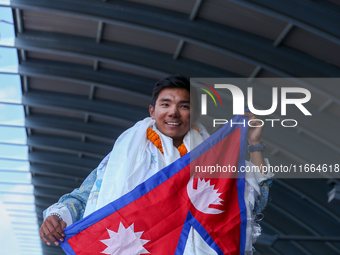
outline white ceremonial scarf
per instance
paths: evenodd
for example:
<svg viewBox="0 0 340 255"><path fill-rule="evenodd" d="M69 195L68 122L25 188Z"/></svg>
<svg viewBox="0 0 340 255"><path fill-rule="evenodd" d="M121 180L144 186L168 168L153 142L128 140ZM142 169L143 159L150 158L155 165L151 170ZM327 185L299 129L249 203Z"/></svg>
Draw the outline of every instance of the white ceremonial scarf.
<svg viewBox="0 0 340 255"><path fill-rule="evenodd" d="M173 145L172 138L166 136L159 131L155 125L155 121L148 117L143 120L138 122L131 128L125 131L117 140L111 152L105 172L101 171L97 171L97 179L102 177L102 181L97 204L93 204L88 202L85 210L84 217L121 197L149 178L160 170L169 165L180 158L179 151ZM201 137L208 137L209 135L200 123L198 124L201 135L195 130L191 128L185 136L183 142L189 152L192 146L195 147L205 140ZM160 137L162 144L164 155L147 138L147 130L150 126Z"/></svg>

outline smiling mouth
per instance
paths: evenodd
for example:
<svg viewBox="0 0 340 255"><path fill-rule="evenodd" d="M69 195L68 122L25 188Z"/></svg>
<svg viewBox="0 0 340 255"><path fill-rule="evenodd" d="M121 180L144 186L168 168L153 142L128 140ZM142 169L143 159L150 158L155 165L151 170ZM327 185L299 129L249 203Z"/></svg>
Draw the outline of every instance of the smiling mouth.
<svg viewBox="0 0 340 255"><path fill-rule="evenodd" d="M182 124L181 123L171 122L164 122L168 125L178 126Z"/></svg>

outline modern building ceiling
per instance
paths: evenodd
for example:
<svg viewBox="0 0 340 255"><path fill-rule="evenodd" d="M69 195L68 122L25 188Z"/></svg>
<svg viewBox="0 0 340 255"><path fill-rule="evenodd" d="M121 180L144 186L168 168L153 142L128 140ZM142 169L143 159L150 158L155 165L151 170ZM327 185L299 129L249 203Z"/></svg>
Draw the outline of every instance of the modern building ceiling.
<svg viewBox="0 0 340 255"><path fill-rule="evenodd" d="M148 107L153 86L157 80L169 74L177 73L190 77L288 78L340 78L340 5L338 1L282 0L156 0L123 1L77 0L11 0L9 4L13 11L16 29L15 47L20 55L19 73L22 83L22 103L25 108L25 122L28 138L30 168L34 190L37 215L41 224L43 210L64 194L79 186L86 177L100 162L111 149L117 137L136 122L148 115ZM271 201L264 213L262 224L264 236L255 246L257 254L340 254L340 204L335 200L328 203L327 193L339 182L335 179L321 178L317 179L276 179L271 190ZM316 161L320 163L326 158L327 163L339 163L340 141L339 130L340 88L338 84L329 87L317 84L305 84L313 95L310 106L313 112L313 118L302 123L294 130L274 129L264 133L263 138L268 146L266 153L272 164L302 164ZM60 248L43 246L44 254L64 254ZM265 101L268 90L259 88ZM315 125L318 121L324 125Z"/></svg>

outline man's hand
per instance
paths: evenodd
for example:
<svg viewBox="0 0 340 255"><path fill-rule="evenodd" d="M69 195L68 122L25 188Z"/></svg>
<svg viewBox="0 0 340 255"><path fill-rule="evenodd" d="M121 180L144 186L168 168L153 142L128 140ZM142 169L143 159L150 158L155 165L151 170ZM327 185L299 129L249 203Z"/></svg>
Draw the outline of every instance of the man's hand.
<svg viewBox="0 0 340 255"><path fill-rule="evenodd" d="M52 215L47 218L44 221L39 231L41 239L48 245L52 244L47 240L46 236L52 242L56 245L58 245L59 244L57 240L57 239L63 242L64 240L65 235L63 231L67 224L56 216Z"/></svg>
<svg viewBox="0 0 340 255"><path fill-rule="evenodd" d="M262 122L260 121L252 121L250 125L254 127L249 127L247 137L249 145L256 145L261 143L261 140L260 140L264 126L264 125L261 126ZM251 162L257 166L261 172L261 173L265 174L268 172L265 170L263 170L262 166L265 166L265 162L262 153L262 151L255 151L251 153L250 152ZM242 116L249 117L249 120L254 120L258 118L253 114L249 112L245 112Z"/></svg>
<svg viewBox="0 0 340 255"><path fill-rule="evenodd" d="M251 124L250 124L252 127L249 126L248 131L247 138L250 145L253 145L260 144L260 140L264 125L261 126L262 122L260 121L251 121ZM249 117L249 120L254 120L258 118L253 114L249 112L245 112L242 116Z"/></svg>

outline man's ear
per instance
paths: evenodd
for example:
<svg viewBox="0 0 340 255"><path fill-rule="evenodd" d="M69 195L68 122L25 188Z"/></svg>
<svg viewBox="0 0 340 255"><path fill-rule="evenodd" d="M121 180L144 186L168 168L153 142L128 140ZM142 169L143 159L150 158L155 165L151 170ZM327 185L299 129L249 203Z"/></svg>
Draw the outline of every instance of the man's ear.
<svg viewBox="0 0 340 255"><path fill-rule="evenodd" d="M153 119L155 119L154 107L151 105L149 105L149 109L150 117Z"/></svg>

